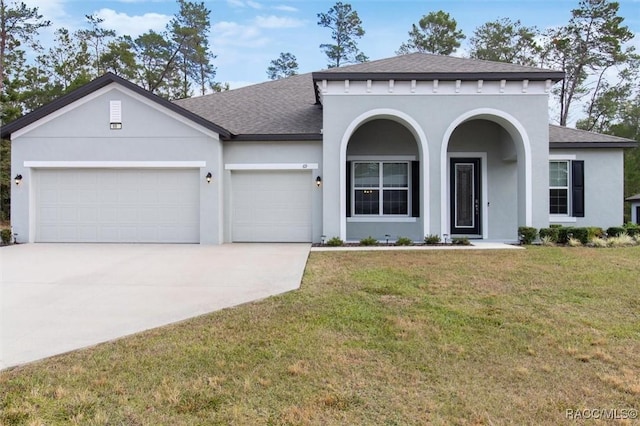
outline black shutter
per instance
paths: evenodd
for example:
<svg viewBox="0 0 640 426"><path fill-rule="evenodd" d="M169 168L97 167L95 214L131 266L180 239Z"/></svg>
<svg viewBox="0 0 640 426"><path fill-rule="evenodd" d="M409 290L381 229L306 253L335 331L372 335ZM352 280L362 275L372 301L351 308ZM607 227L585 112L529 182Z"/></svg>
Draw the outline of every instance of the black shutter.
<svg viewBox="0 0 640 426"><path fill-rule="evenodd" d="M351 217L351 195L352 191L351 184L351 176L352 170L350 161L347 161L346 164L346 217Z"/></svg>
<svg viewBox="0 0 640 426"><path fill-rule="evenodd" d="M584 196L584 161L572 161L571 163L572 169L571 180L572 188L571 186L572 216L575 217L584 217L585 213Z"/></svg>
<svg viewBox="0 0 640 426"><path fill-rule="evenodd" d="M411 195L412 217L420 217L420 161L411 161Z"/></svg>

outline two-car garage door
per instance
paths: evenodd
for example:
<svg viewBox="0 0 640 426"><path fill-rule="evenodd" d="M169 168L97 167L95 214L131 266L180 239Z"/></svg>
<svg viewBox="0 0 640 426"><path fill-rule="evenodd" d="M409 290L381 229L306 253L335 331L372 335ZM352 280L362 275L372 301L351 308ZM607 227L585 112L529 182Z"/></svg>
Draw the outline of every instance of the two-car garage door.
<svg viewBox="0 0 640 426"><path fill-rule="evenodd" d="M108 169L81 168L77 169L41 169L35 171L36 242L91 242L198 243L200 236L199 169Z"/></svg>

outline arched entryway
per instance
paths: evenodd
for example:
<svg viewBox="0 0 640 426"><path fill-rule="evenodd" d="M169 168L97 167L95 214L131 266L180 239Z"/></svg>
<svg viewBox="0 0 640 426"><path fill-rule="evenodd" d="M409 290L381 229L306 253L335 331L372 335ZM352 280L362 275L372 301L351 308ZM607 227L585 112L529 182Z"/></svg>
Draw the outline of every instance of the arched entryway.
<svg viewBox="0 0 640 426"><path fill-rule="evenodd" d="M529 140L523 126L513 117L500 111L486 110L476 110L461 116L449 127L442 144L441 199L441 218L443 234L448 234L450 238L463 237L503 241L518 241L517 228L524 225L530 226L532 218L531 160Z"/></svg>
<svg viewBox="0 0 640 426"><path fill-rule="evenodd" d="M412 118L398 111L376 110L362 115L352 122L343 138L341 149L341 238L350 241L358 240L370 236L380 240L389 239L394 241L401 236L421 241L428 229L428 214L426 202L429 191L426 167L428 163L426 139L421 129Z"/></svg>

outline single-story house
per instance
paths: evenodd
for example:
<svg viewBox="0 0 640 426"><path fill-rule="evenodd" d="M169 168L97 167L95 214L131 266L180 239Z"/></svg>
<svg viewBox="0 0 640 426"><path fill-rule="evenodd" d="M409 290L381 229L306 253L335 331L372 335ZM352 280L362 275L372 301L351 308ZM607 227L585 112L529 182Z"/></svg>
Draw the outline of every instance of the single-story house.
<svg viewBox="0 0 640 426"><path fill-rule="evenodd" d="M636 194L629 197L624 200L630 202L631 219L631 223L634 223L640 225L640 194Z"/></svg>
<svg viewBox="0 0 640 426"><path fill-rule="evenodd" d="M623 149L636 145L630 140L549 125L549 94L554 84L564 78L563 72L510 64L417 53L289 77L224 92L170 102L110 73L1 128L1 136L12 140L12 226L19 242L148 242L220 244L226 242L316 242L334 237L348 240L405 236L418 241L431 234L449 238L460 236L495 241L518 241L518 226L545 227L552 223L609 227L623 222Z"/></svg>

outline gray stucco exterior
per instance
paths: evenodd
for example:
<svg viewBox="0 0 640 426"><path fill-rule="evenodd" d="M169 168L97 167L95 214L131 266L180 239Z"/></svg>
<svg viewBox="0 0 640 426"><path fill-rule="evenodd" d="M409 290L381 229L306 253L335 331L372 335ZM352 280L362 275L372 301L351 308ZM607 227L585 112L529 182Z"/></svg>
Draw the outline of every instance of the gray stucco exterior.
<svg viewBox="0 0 640 426"><path fill-rule="evenodd" d="M348 239L357 239L370 235L380 237L387 233L395 239L399 234L419 241L427 234L448 234L448 205L448 200L446 171L448 152L486 153L487 163L487 193L482 203L487 225L483 231L483 239L517 240L517 227L526 225L539 227L548 225L548 154L547 95L405 95L391 94L386 95L327 95L323 100L323 135L324 185L323 232L328 236L344 236ZM344 186L345 173L344 148L352 143L352 133L356 136L358 127L369 120L383 120L399 121L415 138L418 159L422 165L422 214L419 220L423 229L404 223L380 223L380 229L389 230L373 235L374 225L355 225L345 218L343 208L334 202L344 197L340 191ZM527 168L527 162L536 166ZM531 111L542 111L538 115Z"/></svg>
<svg viewBox="0 0 640 426"><path fill-rule="evenodd" d="M85 168L92 162L99 168L169 168L179 167L198 168L200 172L200 242L206 244L218 244L222 242L221 188L218 183L206 185L205 176L208 170L222 170L222 145L217 134L153 104L120 86L113 84L61 111L57 115L40 121L31 129L27 127L17 136L12 139L12 176L20 174L23 178L22 184L12 186L11 214L13 231L18 234L18 242L33 242L35 206L33 181L36 174L45 169L56 168ZM109 107L111 100L120 100L122 107L122 130L110 130ZM27 165L37 162L35 167L25 167L25 161Z"/></svg>
<svg viewBox="0 0 640 426"><path fill-rule="evenodd" d="M22 175L20 184L12 184L12 226L19 242L38 242L41 189L40 179L51 177L50 170L75 170L96 171L95 179L100 180L100 170L145 170L160 176L167 170L187 170L197 183L184 177L177 190L191 193L193 202L169 206L175 210L190 208L191 216L197 216L199 231L191 243L216 244L238 241L319 241L336 237L352 242L370 236L380 240L407 237L419 242L428 234L465 236L494 241L518 241L518 226L546 227L551 223L575 226L612 226L621 224L623 205L623 148L635 145L632 141L548 125L548 98L552 85L562 78L562 73L514 65L421 54L414 54L289 78L195 98L168 102L110 73L2 128L2 136L12 139L12 176ZM366 214L355 211L353 163L401 162L407 165L407 212ZM556 159L584 163L584 217L550 215L549 161ZM454 198L452 163L473 161L480 173L474 175L475 227L468 232L452 224ZM112 101L119 101L121 120L113 124ZM172 192L153 187L154 197L171 198ZM65 207L53 192L53 204ZM117 210L123 206L107 204L106 209ZM91 214L100 215L99 206Z"/></svg>

